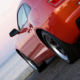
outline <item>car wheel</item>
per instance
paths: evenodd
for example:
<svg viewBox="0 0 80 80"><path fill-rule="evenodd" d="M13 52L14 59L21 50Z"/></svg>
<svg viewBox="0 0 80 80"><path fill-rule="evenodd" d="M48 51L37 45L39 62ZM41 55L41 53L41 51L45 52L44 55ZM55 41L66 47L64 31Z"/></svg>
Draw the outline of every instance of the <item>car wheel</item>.
<svg viewBox="0 0 80 80"><path fill-rule="evenodd" d="M80 56L79 52L80 53L79 47L77 43L73 44L69 44L62 41L57 38L53 35L47 32L48 31L43 31L42 29L41 34L43 39L48 47L53 50L54 53L58 55L61 59L68 63L74 63Z"/></svg>
<svg viewBox="0 0 80 80"><path fill-rule="evenodd" d="M34 61L30 59L21 52L19 51L17 51L22 58L35 70L39 72L41 72L47 67L47 63L45 61L42 63L40 63L42 64L38 66Z"/></svg>

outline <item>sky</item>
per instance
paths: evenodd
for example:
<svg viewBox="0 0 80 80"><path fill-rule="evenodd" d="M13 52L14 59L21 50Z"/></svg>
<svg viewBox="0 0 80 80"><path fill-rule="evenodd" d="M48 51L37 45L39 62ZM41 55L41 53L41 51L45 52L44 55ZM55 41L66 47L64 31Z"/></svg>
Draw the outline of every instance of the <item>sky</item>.
<svg viewBox="0 0 80 80"><path fill-rule="evenodd" d="M5 63L5 59L6 61L14 52L15 51L14 46L14 41L16 37L16 36L12 38L9 36L9 32L14 28L18 29L17 28L17 9L19 4L21 0L0 0L0 66L4 61Z"/></svg>

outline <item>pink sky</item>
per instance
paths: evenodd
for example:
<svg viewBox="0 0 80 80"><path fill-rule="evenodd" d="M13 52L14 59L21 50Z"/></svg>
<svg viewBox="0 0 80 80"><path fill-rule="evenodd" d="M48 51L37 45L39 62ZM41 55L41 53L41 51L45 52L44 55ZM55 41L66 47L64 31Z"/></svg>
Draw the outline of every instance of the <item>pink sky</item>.
<svg viewBox="0 0 80 80"><path fill-rule="evenodd" d="M2 0L4 1L0 1L0 65L13 53L15 52L9 52L12 50L14 51L14 44L15 36L14 38L10 38L9 36L9 32L14 28L17 28L17 20L15 19L17 19L16 15L17 13L17 9L19 4L21 0Z"/></svg>

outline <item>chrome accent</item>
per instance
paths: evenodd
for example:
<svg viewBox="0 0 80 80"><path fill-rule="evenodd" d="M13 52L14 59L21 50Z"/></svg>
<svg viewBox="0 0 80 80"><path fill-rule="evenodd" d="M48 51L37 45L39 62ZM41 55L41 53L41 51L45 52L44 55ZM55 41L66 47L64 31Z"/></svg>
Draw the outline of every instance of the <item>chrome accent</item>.
<svg viewBox="0 0 80 80"><path fill-rule="evenodd" d="M27 58L22 52L19 52L22 58L35 70L38 70L34 63L30 60L28 59Z"/></svg>
<svg viewBox="0 0 80 80"><path fill-rule="evenodd" d="M46 41L55 53L60 57L67 62L69 62L69 59L63 48L56 42L50 37L49 36L45 36L45 39Z"/></svg>
<svg viewBox="0 0 80 80"><path fill-rule="evenodd" d="M29 60L27 60L27 61L32 68L36 70L37 70L37 67Z"/></svg>

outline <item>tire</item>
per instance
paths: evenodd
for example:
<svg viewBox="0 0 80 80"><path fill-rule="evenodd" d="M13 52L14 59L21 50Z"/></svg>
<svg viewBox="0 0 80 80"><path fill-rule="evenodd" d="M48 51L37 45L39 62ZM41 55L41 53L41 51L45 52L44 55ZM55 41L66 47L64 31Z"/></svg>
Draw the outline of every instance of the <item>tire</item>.
<svg viewBox="0 0 80 80"><path fill-rule="evenodd" d="M30 65L33 69L39 72L41 72L47 67L47 63L45 61L42 63L41 64L39 67L34 61L30 59L21 52L19 51L17 51L20 56Z"/></svg>
<svg viewBox="0 0 80 80"><path fill-rule="evenodd" d="M42 30L41 33L42 37L46 44L51 50L52 48L52 51L56 54L63 60L66 62L72 64L70 63L74 63L78 58L79 60L80 54L79 55L80 52L80 48L78 44L77 43L73 44L69 44L62 41L57 38L53 35L49 33L46 31Z"/></svg>

